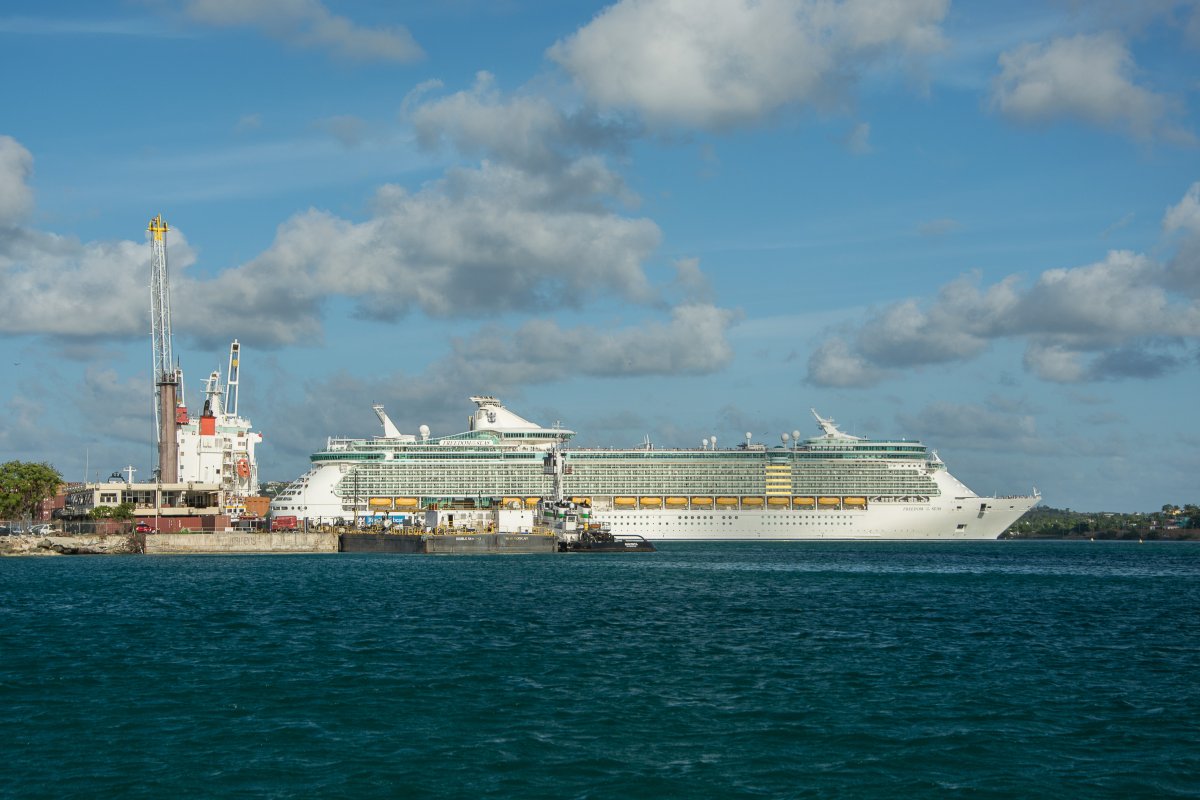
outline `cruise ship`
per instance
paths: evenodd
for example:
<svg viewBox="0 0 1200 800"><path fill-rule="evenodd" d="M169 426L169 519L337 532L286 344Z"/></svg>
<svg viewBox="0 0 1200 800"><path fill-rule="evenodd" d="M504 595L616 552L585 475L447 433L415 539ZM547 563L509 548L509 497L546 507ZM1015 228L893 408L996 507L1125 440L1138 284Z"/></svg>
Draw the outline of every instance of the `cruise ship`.
<svg viewBox="0 0 1200 800"><path fill-rule="evenodd" d="M965 540L994 539L1040 501L1040 494L988 497L976 494L948 472L938 455L920 442L901 439L870 439L849 435L813 410L821 434L809 438L784 433L778 446L753 442L750 433L734 447L718 447L715 437L694 449L653 447L650 443L630 448L572 448L573 430L536 424L505 408L494 396L476 396L467 431L434 438L423 424L416 434L402 434L379 404L374 406L383 434L369 438L332 438L311 457L312 467L271 501L272 512L317 523L384 518L394 522L410 521L434 507L450 520L457 508L465 520L494 505L532 507L559 491L595 522L607 525L614 534L636 534L651 540ZM558 475L549 465L561 457Z"/></svg>

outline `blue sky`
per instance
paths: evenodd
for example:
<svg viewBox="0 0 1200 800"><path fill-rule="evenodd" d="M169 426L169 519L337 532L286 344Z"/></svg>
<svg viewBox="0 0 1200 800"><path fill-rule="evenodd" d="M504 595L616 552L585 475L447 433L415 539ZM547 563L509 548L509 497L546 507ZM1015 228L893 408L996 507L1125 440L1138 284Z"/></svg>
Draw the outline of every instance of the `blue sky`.
<svg viewBox="0 0 1200 800"><path fill-rule="evenodd" d="M47 460L73 479L152 464L148 219L160 212L168 222L175 344L191 400L236 337L243 344L241 410L265 436L259 463L264 479L293 479L328 436L377 434L371 403L382 401L402 430L460 431L473 393L494 393L520 414L577 429L580 444L698 446L701 439L777 441L782 431L814 432L810 406L860 435L922 438L977 492L1020 493L1035 485L1054 507L1131 511L1195 501L1200 489L1200 379L1200 2L953 3L948 0L648 0L607 3L475 2L416 4L306 0L164 0L36 3L12 0L0 12L0 447L0 459Z"/></svg>

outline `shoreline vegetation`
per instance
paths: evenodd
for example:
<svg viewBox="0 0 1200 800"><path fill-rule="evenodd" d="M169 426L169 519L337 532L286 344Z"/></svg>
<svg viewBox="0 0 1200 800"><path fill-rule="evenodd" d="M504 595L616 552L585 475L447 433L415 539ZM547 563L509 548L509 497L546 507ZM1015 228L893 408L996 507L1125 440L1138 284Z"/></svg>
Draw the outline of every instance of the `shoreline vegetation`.
<svg viewBox="0 0 1200 800"><path fill-rule="evenodd" d="M1191 504L1182 506L1165 505L1162 510L1150 513L1084 512L1043 506L1035 507L1001 535L1001 540L1024 539L1088 540L1134 540L1185 541L1200 540L1200 509Z"/></svg>

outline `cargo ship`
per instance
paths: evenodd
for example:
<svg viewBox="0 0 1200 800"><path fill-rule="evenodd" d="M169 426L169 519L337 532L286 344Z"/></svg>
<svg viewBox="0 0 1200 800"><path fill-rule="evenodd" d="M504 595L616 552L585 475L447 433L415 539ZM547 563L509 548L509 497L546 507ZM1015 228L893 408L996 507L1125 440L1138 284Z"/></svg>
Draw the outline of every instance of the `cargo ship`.
<svg viewBox="0 0 1200 800"><path fill-rule="evenodd" d="M648 442L629 448L571 448L575 432L558 426L546 427L517 415L492 396L476 396L466 431L435 437L423 424L414 435L400 432L381 405L374 406L383 434L367 438L328 438L325 447L311 456L311 467L271 501L272 513L295 516L313 523L375 519L401 523L429 509L440 509L451 525L456 512L466 516L495 505L522 504L532 509L556 492L554 471L546 467L555 453L562 457L560 490L564 498L616 535L640 536L648 540L993 540L1040 501L1040 494L979 496L951 474L936 453L920 442L903 439L869 439L850 435L813 410L820 434L809 438L785 433L774 447L747 438L733 447L718 447L715 436L696 448L656 448Z"/></svg>

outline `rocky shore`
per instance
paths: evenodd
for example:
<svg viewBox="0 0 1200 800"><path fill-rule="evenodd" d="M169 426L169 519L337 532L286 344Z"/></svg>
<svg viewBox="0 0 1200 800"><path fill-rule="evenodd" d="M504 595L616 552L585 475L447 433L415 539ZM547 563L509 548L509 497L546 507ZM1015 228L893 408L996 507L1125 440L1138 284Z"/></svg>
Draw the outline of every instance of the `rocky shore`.
<svg viewBox="0 0 1200 800"><path fill-rule="evenodd" d="M0 538L0 556L104 555L133 554L144 552L144 536L136 534L108 534L103 535L54 536L30 535L4 536Z"/></svg>

